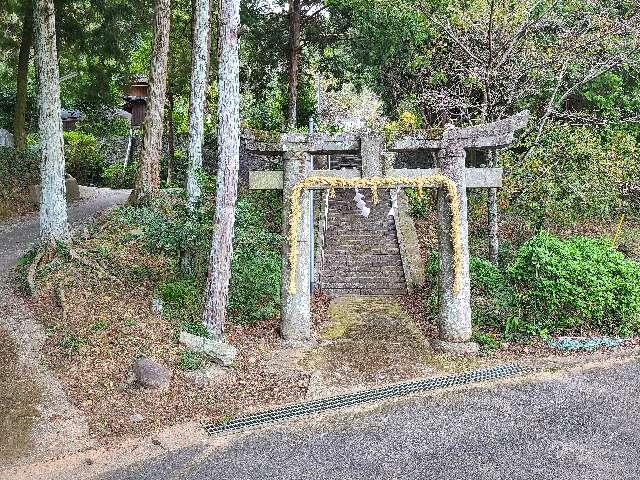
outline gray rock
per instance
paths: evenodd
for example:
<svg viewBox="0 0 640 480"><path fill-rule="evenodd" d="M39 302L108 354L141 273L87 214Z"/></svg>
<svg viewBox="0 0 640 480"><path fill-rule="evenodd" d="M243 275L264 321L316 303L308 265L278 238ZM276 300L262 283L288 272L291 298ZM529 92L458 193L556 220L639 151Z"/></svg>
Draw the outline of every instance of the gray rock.
<svg viewBox="0 0 640 480"><path fill-rule="evenodd" d="M81 197L80 192L80 188L75 178L68 174L65 175L65 179L66 199L68 203L74 202L80 200ZM40 183L35 185L31 185L28 187L30 200L35 205L39 205L40 201L41 189Z"/></svg>
<svg viewBox="0 0 640 480"><path fill-rule="evenodd" d="M139 423L145 420L145 417L141 414L137 413L130 415L129 420L133 423Z"/></svg>
<svg viewBox="0 0 640 480"><path fill-rule="evenodd" d="M155 361L148 358L140 358L135 361L133 367L133 371L137 383L144 388L158 389L168 387L172 374L170 370Z"/></svg>
<svg viewBox="0 0 640 480"><path fill-rule="evenodd" d="M203 371L199 369L199 370L190 371L185 373L186 378L196 387L205 387L209 385L210 381L206 375Z"/></svg>
<svg viewBox="0 0 640 480"><path fill-rule="evenodd" d="M181 332L179 340L182 345L184 345L194 352L201 353L205 355L217 363L224 366L228 366L232 365L237 355L237 349L230 344L198 336L185 332Z"/></svg>
<svg viewBox="0 0 640 480"><path fill-rule="evenodd" d="M161 315L163 310L163 306L162 301L158 298L152 298L151 303L151 309L152 313L157 315Z"/></svg>
<svg viewBox="0 0 640 480"><path fill-rule="evenodd" d="M9 131L0 128L0 146L13 147L14 147L14 136Z"/></svg>

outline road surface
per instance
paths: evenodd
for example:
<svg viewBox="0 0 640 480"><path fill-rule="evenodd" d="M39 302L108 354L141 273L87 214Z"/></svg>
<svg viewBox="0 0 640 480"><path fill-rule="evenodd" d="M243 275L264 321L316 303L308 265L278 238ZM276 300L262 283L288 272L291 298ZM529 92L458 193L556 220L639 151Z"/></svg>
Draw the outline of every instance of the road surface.
<svg viewBox="0 0 640 480"><path fill-rule="evenodd" d="M468 390L444 392L393 402L371 411L345 415L335 414L315 420L298 420L290 424L238 436L223 447L208 448L202 444L167 453L99 476L101 480L191 479L195 480L252 479L331 479L344 480L367 479L462 479L637 480L640 475L640 363L635 359L626 363L587 370L552 374L545 377L478 387Z"/></svg>

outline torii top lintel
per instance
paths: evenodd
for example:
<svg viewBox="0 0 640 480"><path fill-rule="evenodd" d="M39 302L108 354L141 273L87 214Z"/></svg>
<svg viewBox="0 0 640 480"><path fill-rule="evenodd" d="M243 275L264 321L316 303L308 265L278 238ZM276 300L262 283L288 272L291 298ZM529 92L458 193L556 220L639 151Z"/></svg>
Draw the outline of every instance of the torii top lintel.
<svg viewBox="0 0 640 480"><path fill-rule="evenodd" d="M529 111L525 110L515 115L495 122L475 126L459 128L450 125L446 126L440 138L433 139L433 133L423 130L417 130L387 142L386 150L392 152L402 152L428 150L439 150L454 143L459 148L493 149L506 147L514 141L514 132L526 126L529 116ZM335 134L317 133L313 134L293 133L274 134L247 130L243 130L243 136L247 149L252 152L270 155L278 155L287 152L299 152L303 151L312 154L359 153L361 145L361 135L357 133L341 133Z"/></svg>

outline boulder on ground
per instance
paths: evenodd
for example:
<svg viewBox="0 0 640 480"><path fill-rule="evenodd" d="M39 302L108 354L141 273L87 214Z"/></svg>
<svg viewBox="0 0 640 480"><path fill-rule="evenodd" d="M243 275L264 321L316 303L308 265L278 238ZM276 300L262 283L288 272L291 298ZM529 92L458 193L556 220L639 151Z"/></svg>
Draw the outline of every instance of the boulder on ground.
<svg viewBox="0 0 640 480"><path fill-rule="evenodd" d="M237 349L228 343L205 338L191 334L187 332L181 332L179 340L182 345L184 345L194 352L201 353L205 355L217 363L224 366L228 366L232 365L237 355Z"/></svg>
<svg viewBox="0 0 640 480"><path fill-rule="evenodd" d="M146 358L140 358L135 361L133 367L133 372L137 383L144 388L158 389L167 387L170 382L172 374L170 370L152 359Z"/></svg>
<svg viewBox="0 0 640 480"><path fill-rule="evenodd" d="M14 145L14 136L10 132L5 129L0 128L0 146L12 147L13 149Z"/></svg>
<svg viewBox="0 0 640 480"><path fill-rule="evenodd" d="M70 175L68 173L65 177L66 199L68 203L70 203L81 199L79 186L76 179ZM29 185L29 194L31 202L35 205L39 205L40 203L41 188L40 184L35 185Z"/></svg>

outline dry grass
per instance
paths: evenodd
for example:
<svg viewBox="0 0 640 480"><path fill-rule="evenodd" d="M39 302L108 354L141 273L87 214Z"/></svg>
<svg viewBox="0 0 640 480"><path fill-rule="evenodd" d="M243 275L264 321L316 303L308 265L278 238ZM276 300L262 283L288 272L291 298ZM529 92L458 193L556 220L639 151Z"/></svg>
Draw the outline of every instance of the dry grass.
<svg viewBox="0 0 640 480"><path fill-rule="evenodd" d="M270 320L248 327L228 325L227 338L239 351L239 359L232 372L217 384L198 386L191 381L189 373L178 367L184 348L176 342L178 327L172 320L153 313L150 308L155 287L171 275L172 265L165 257L147 254L135 240L123 243L122 236L130 232L122 231L112 222L106 222L97 228L97 232L80 245L111 273L121 279L119 283L85 266L70 262L50 272L40 281L38 295L32 301L32 305L47 329L48 337L43 353L48 366L60 377L72 401L89 417L91 432L101 438L138 434L186 420L221 420L245 411L269 405L290 402L303 397L306 389L306 375L298 370L273 368L270 353L279 350L280 344L276 320ZM162 392L140 389L132 382L131 367L135 359L142 356L153 358L172 370L173 376L169 389ZM55 291L61 285L64 291L64 312ZM143 414L144 421L137 423L130 420L132 414Z"/></svg>

